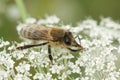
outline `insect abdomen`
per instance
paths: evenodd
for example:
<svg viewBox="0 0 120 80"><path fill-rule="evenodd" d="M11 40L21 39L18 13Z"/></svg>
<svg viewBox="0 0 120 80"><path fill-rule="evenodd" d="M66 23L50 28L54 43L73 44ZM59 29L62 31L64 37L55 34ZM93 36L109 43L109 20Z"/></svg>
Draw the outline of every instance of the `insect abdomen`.
<svg viewBox="0 0 120 80"><path fill-rule="evenodd" d="M24 27L26 28L22 28L20 32L20 36L25 37L23 38L34 39L38 39L38 36L40 35L36 34L36 30L35 32L31 27Z"/></svg>
<svg viewBox="0 0 120 80"><path fill-rule="evenodd" d="M47 35L48 35L48 31L42 26L30 25L32 26L26 26L22 28L20 32L20 36L24 37L25 38L36 40L42 40L46 39Z"/></svg>

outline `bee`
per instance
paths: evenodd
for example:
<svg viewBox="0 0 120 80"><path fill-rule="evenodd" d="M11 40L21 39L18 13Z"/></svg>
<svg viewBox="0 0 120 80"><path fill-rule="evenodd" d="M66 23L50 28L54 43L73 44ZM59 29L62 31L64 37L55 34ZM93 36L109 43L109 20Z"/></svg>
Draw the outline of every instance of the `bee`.
<svg viewBox="0 0 120 80"><path fill-rule="evenodd" d="M20 30L19 34L21 34L19 35L25 38L33 40L38 40L36 41L41 40L45 40L45 41L44 43L29 45L20 46L16 48L16 49L20 50L29 48L39 46L47 45L48 47L48 53L50 61L52 62L53 58L51 54L51 46L62 46L70 50L71 51L79 51L84 49L81 45L76 42L74 37L73 36L72 32L71 32L67 30L61 29L63 28L54 27L50 27L42 25L34 24L29 24L25 26Z"/></svg>

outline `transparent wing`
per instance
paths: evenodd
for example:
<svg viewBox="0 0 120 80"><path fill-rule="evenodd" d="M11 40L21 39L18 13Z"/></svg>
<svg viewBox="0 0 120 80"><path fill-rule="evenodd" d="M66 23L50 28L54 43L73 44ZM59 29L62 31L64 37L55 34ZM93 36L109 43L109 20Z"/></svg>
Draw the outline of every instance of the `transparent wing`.
<svg viewBox="0 0 120 80"><path fill-rule="evenodd" d="M39 25L31 25L24 27L22 31L21 29L21 36L22 36L29 39L38 40L52 40L54 39L50 36L49 32L50 28L48 27L43 26Z"/></svg>

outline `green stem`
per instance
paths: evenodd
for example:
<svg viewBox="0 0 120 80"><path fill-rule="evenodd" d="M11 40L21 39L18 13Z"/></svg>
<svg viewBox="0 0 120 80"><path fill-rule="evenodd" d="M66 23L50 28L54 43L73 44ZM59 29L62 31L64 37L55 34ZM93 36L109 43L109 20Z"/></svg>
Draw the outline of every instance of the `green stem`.
<svg viewBox="0 0 120 80"><path fill-rule="evenodd" d="M24 0L15 0L16 4L17 5L20 12L21 17L23 22L25 22L27 16L25 7L23 1Z"/></svg>

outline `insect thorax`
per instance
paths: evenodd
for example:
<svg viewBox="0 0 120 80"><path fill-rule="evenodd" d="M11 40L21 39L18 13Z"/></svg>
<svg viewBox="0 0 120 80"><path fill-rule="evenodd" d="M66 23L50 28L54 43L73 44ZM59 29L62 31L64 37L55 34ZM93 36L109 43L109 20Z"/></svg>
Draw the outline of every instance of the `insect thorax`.
<svg viewBox="0 0 120 80"><path fill-rule="evenodd" d="M51 31L50 35L52 36L54 41L62 41L64 37L65 31L62 29L57 29L55 28L54 30L54 27Z"/></svg>

